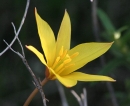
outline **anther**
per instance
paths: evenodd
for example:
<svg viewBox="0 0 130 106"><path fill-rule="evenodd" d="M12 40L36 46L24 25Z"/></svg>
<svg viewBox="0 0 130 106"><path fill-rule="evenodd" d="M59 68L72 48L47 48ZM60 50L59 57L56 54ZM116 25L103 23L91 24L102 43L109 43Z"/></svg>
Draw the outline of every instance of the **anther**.
<svg viewBox="0 0 130 106"><path fill-rule="evenodd" d="M75 65L74 63L72 64L67 65L69 66L65 66L65 68L71 67Z"/></svg>
<svg viewBox="0 0 130 106"><path fill-rule="evenodd" d="M69 54L66 54L66 58L70 58Z"/></svg>
<svg viewBox="0 0 130 106"><path fill-rule="evenodd" d="M74 58L79 55L79 52L76 52L70 56L71 59Z"/></svg>
<svg viewBox="0 0 130 106"><path fill-rule="evenodd" d="M63 71L67 68L69 68L75 65L74 62L73 64L69 64L69 65L62 68L58 73L58 74L62 74L62 72L65 73Z"/></svg>
<svg viewBox="0 0 130 106"><path fill-rule="evenodd" d="M63 45L60 50L59 55L62 56L63 54Z"/></svg>
<svg viewBox="0 0 130 106"><path fill-rule="evenodd" d="M55 70L55 72L57 72L61 69L63 68L64 64L63 63L59 65Z"/></svg>
<svg viewBox="0 0 130 106"><path fill-rule="evenodd" d="M52 67L52 68L56 68L55 67L60 60L60 57L58 56L55 61Z"/></svg>
<svg viewBox="0 0 130 106"><path fill-rule="evenodd" d="M67 48L63 53L61 57L62 58L64 58L66 55L68 51Z"/></svg>
<svg viewBox="0 0 130 106"><path fill-rule="evenodd" d="M64 62L64 65L72 61L71 60L70 58L65 60L64 60L63 64Z"/></svg>

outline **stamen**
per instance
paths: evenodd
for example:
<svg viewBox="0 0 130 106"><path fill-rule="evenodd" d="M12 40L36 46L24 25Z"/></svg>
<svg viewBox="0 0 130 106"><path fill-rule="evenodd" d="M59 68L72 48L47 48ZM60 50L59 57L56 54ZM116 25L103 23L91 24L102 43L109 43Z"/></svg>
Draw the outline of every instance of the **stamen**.
<svg viewBox="0 0 130 106"><path fill-rule="evenodd" d="M71 60L70 58L68 60L67 58L64 62L63 60L64 65L72 61Z"/></svg>
<svg viewBox="0 0 130 106"><path fill-rule="evenodd" d="M69 54L66 54L66 58L70 58Z"/></svg>
<svg viewBox="0 0 130 106"><path fill-rule="evenodd" d="M63 63L59 65L55 70L56 74L62 67L63 69L64 64Z"/></svg>
<svg viewBox="0 0 130 106"><path fill-rule="evenodd" d="M76 52L70 56L71 59L74 58L79 55L79 52Z"/></svg>
<svg viewBox="0 0 130 106"><path fill-rule="evenodd" d="M62 56L63 54L63 45L60 50L59 55Z"/></svg>
<svg viewBox="0 0 130 106"><path fill-rule="evenodd" d="M60 56L58 56L55 61L52 67L52 68L56 68L55 67L59 61L60 60Z"/></svg>
<svg viewBox="0 0 130 106"><path fill-rule="evenodd" d="M60 74L65 68L64 66L63 68L59 70L60 71L56 73Z"/></svg>
<svg viewBox="0 0 130 106"><path fill-rule="evenodd" d="M76 64L69 64L69 65L62 68L58 73L59 74L63 72L66 68L74 66Z"/></svg>
<svg viewBox="0 0 130 106"><path fill-rule="evenodd" d="M69 66L65 66L65 68L71 67L75 65L74 63L72 64L67 65Z"/></svg>
<svg viewBox="0 0 130 106"><path fill-rule="evenodd" d="M68 51L67 48L63 53L61 57L62 58L64 58L66 55Z"/></svg>
<svg viewBox="0 0 130 106"><path fill-rule="evenodd" d="M79 55L79 52L76 52L71 55L71 56L66 52L68 52L67 48L65 51L64 48L63 46L62 46L59 52L59 56L55 59L54 65L53 63L52 68L56 73L61 74L65 74L68 72L63 72L76 64L72 63L74 64L70 63L72 60L72 59ZM55 79L54 75L53 78Z"/></svg>

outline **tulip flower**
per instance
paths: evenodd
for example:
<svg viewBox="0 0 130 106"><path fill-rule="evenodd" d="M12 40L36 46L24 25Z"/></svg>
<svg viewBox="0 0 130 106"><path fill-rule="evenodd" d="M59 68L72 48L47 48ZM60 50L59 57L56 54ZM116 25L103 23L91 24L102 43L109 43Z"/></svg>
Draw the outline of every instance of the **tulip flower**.
<svg viewBox="0 0 130 106"><path fill-rule="evenodd" d="M58 33L57 40L56 40L53 32L51 28L46 21L43 20L38 14L36 8L35 10L35 14L38 32L40 38L41 44L44 54L40 53L37 49L30 45L26 47L35 54L46 67L48 69L45 71L45 75L48 80L54 80L56 79L60 81L64 86L69 87L75 86L77 83L77 81L116 81L110 77L106 76L99 75L95 75L87 74L82 72L78 72L78 70L89 62L95 59L105 53L111 46L113 42L107 43L94 42L90 43L83 43L78 45L71 49L70 50L71 32L71 25L69 16L66 10Z"/></svg>

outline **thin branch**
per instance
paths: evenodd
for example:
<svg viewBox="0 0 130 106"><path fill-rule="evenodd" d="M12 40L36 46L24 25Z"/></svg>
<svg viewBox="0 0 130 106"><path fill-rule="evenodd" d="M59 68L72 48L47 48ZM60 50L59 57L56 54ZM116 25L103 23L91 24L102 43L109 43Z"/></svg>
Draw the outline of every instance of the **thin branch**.
<svg viewBox="0 0 130 106"><path fill-rule="evenodd" d="M13 22L11 22L12 26L13 26L15 35L16 35L17 32L15 26Z"/></svg>
<svg viewBox="0 0 130 106"><path fill-rule="evenodd" d="M93 31L94 35L97 41L100 41L99 34L99 28L97 16L97 0L94 0L92 3L92 17Z"/></svg>
<svg viewBox="0 0 130 106"><path fill-rule="evenodd" d="M25 58L24 50L21 42L18 37L17 35L18 44L19 43L22 50L22 54ZM13 22L11 23L14 29L14 32L16 36L16 29L14 23Z"/></svg>
<svg viewBox="0 0 130 106"><path fill-rule="evenodd" d="M80 106L83 106L82 100L81 99L78 95L74 90L71 90L71 92L77 100Z"/></svg>
<svg viewBox="0 0 130 106"><path fill-rule="evenodd" d="M8 46L0 53L0 57L1 56L13 45L17 38L20 32L25 20L29 6L30 2L30 0L27 0L25 11L22 19L19 27L17 33L15 31L16 34L14 35L16 35L12 41L9 45L10 45L10 47Z"/></svg>
<svg viewBox="0 0 130 106"><path fill-rule="evenodd" d="M92 3L92 15L93 27L94 35L96 39L96 41L100 41L99 32L99 27L97 15L97 1L99 0L94 0ZM109 92L111 96L111 101L112 99L113 106L119 106L117 102L117 101L114 91L112 84L110 82L106 82L107 87ZM105 58L106 57L102 56L101 55L100 60L102 67L106 64L105 59Z"/></svg>
<svg viewBox="0 0 130 106"><path fill-rule="evenodd" d="M74 90L71 90L71 92L77 100L80 106L88 106L87 103L87 95L86 90L87 89L83 88L83 93L81 93L81 97L79 96L78 95Z"/></svg>
<svg viewBox="0 0 130 106"><path fill-rule="evenodd" d="M21 58L23 62L29 71L32 76L34 80L34 83L36 84L34 84L39 91L42 97L43 102L44 106L48 106L46 105L46 101L44 93L42 87L41 81L38 80L33 72L28 64L27 60L26 60L23 47L20 40L19 40L18 36L24 23L26 17L30 2L30 0L27 0L27 2L25 10L23 17L21 21L21 23L18 29L18 30L17 32L15 26L12 22L12 25L14 29L15 36L11 43L9 45L4 39L4 41L7 45L7 46L0 54L0 56L4 54L8 49L10 49ZM17 38L19 45L20 45L22 50L22 54L21 54L18 52L17 52L11 48L11 47L16 40ZM26 104L25 106L27 106Z"/></svg>
<svg viewBox="0 0 130 106"><path fill-rule="evenodd" d="M69 106L66 99L65 95L64 90L61 84L56 80L56 85L57 83L59 93L61 98L62 104L62 106Z"/></svg>
<svg viewBox="0 0 130 106"><path fill-rule="evenodd" d="M35 75L28 64L27 60L26 59L23 55L18 52L17 52L11 48L11 47L4 39L4 41L7 45L9 48L10 49L21 58L23 62L29 71L32 76L34 80L34 84L39 91L42 97L43 102L44 106L48 106L46 104L46 100L42 87L41 82L37 79ZM21 44L21 46L22 46L22 45Z"/></svg>
<svg viewBox="0 0 130 106"><path fill-rule="evenodd" d="M22 54L24 58L25 56L25 55L23 47L21 42L17 36L17 38L18 42L22 50Z"/></svg>
<svg viewBox="0 0 130 106"><path fill-rule="evenodd" d="M116 99L114 90L112 84L110 82L106 82L106 84L111 96L111 101L112 99L113 106L119 106L118 102L117 104L117 99Z"/></svg>
<svg viewBox="0 0 130 106"><path fill-rule="evenodd" d="M23 58L23 57L20 53L13 50L8 43L4 40L3 40L9 48L10 50L16 54L21 58Z"/></svg>
<svg viewBox="0 0 130 106"><path fill-rule="evenodd" d="M36 87L26 100L23 106L28 106L34 97L38 92L38 89ZM45 85L48 80L48 79L45 78L41 83L42 86ZM48 101L47 98L46 100Z"/></svg>
<svg viewBox="0 0 130 106"><path fill-rule="evenodd" d="M81 97L83 102L83 106L88 106L87 103L87 92L85 88L83 88L83 95Z"/></svg>

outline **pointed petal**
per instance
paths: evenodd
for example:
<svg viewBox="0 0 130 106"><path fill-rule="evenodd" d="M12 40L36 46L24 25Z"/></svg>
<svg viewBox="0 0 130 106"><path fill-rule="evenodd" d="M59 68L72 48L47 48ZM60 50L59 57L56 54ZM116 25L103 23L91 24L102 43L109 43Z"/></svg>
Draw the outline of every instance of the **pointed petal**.
<svg viewBox="0 0 130 106"><path fill-rule="evenodd" d="M80 81L113 81L111 82L117 81L115 80L110 77L98 75L85 74L85 73L78 72L74 72L65 77L66 78Z"/></svg>
<svg viewBox="0 0 130 106"><path fill-rule="evenodd" d="M43 20L42 19L38 14L36 8L35 10L35 14L37 25L39 35L41 43L42 48L44 51L44 52L48 65L51 65L53 63L55 56L55 39L54 34L52 30L48 24L49 23L47 23Z"/></svg>
<svg viewBox="0 0 130 106"><path fill-rule="evenodd" d="M57 41L57 45L56 43L57 47L57 51L56 49L57 53L57 56L62 46L65 47L63 48L69 50L70 49L70 45L71 33L71 25L69 16L66 10L65 9L65 13L60 27L58 34Z"/></svg>
<svg viewBox="0 0 130 106"><path fill-rule="evenodd" d="M77 84L77 80L76 80L69 78L65 78L61 76L59 76L59 75L55 73L53 69L49 68L49 69L56 77L63 85L67 87L71 87Z"/></svg>
<svg viewBox="0 0 130 106"><path fill-rule="evenodd" d="M43 64L47 66L46 62L45 61L44 57L37 49L32 46L26 46L29 50L33 52L40 60Z"/></svg>
<svg viewBox="0 0 130 106"><path fill-rule="evenodd" d="M67 78L62 77L58 75L56 75L57 78L64 86L69 87L75 86L77 84L77 80L75 80Z"/></svg>
<svg viewBox="0 0 130 106"><path fill-rule="evenodd" d="M66 75L82 67L89 62L95 59L105 53L111 46L113 42L111 43L87 43L81 44L71 49L68 53L70 56L76 52L79 52L79 55L76 57L72 59L72 63L76 64L75 65L71 67L65 69L61 74L62 75Z"/></svg>

